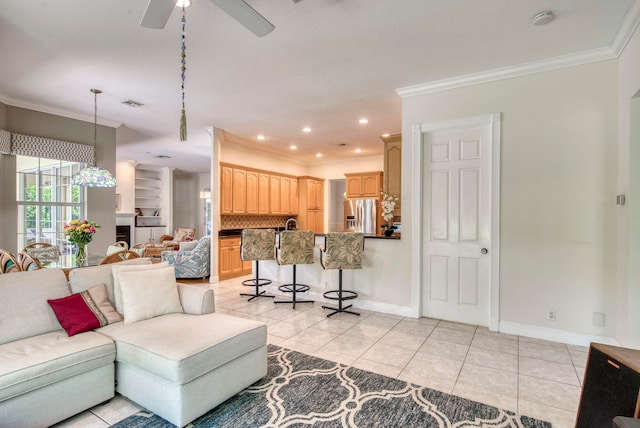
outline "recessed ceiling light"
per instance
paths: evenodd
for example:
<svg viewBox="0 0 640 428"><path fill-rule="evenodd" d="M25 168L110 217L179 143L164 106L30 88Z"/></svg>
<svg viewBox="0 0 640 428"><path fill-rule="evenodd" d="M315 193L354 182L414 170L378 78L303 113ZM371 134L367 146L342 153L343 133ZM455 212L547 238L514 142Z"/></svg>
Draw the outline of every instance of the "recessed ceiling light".
<svg viewBox="0 0 640 428"><path fill-rule="evenodd" d="M289 149L294 150L298 149L297 148L297 146L292 144L292 145L289 146Z"/></svg>
<svg viewBox="0 0 640 428"><path fill-rule="evenodd" d="M190 6L191 5L191 1L189 0L178 0L176 3L176 7L182 8L184 6L185 8Z"/></svg>
<svg viewBox="0 0 640 428"><path fill-rule="evenodd" d="M323 156L322 153L316 153L316 155L315 156L319 158L321 158Z"/></svg>
<svg viewBox="0 0 640 428"><path fill-rule="evenodd" d="M554 20L554 16L553 12L549 11L543 11L538 13L533 17L533 21L534 25L539 26L541 26L549 23Z"/></svg>
<svg viewBox="0 0 640 428"><path fill-rule="evenodd" d="M382 134L382 137L386 137L385 138L390 136L390 134L388 133L384 133L386 134Z"/></svg>
<svg viewBox="0 0 640 428"><path fill-rule="evenodd" d="M362 119L359 119L359 123L362 124L366 124L368 123L368 119L364 118L360 118Z"/></svg>
<svg viewBox="0 0 640 428"><path fill-rule="evenodd" d="M256 137L258 140L262 140L261 141L266 139L267 138L263 135L261 134Z"/></svg>
<svg viewBox="0 0 640 428"><path fill-rule="evenodd" d="M355 151L357 153L361 153L362 151L362 149L358 148L356 148Z"/></svg>
<svg viewBox="0 0 640 428"><path fill-rule="evenodd" d="M305 127L301 130L306 133L310 133L311 132L311 128L309 127Z"/></svg>

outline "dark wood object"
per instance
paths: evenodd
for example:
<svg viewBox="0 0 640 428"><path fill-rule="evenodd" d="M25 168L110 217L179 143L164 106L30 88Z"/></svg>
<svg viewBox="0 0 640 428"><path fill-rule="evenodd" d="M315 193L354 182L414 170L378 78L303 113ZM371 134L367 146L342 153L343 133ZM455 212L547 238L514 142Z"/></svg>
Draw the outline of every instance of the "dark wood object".
<svg viewBox="0 0 640 428"><path fill-rule="evenodd" d="M599 427L611 427L615 416L640 417L640 351L602 344L592 343L589 350L589 355L583 383L581 397L576 422L576 428Z"/></svg>

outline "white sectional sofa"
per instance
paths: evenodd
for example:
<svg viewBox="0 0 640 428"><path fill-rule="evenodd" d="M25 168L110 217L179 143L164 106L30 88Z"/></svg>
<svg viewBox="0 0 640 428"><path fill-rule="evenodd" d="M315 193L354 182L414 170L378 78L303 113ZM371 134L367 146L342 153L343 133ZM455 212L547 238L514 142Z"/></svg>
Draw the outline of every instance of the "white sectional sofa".
<svg viewBox="0 0 640 428"><path fill-rule="evenodd" d="M173 290L169 284L170 266L119 264L71 270L68 284L62 270L50 269L0 275L0 427L46 427L109 399L117 392L178 426L185 425L264 376L267 371L265 324L214 312L213 290L206 287L173 283ZM69 337L46 300L63 301L72 294L92 289L104 283L109 302L124 319Z"/></svg>

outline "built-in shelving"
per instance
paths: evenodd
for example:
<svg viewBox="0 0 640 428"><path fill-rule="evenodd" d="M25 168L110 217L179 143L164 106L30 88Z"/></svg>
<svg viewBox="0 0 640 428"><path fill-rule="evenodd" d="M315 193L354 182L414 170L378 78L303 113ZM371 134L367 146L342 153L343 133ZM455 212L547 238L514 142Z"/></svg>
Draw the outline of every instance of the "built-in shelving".
<svg viewBox="0 0 640 428"><path fill-rule="evenodd" d="M165 226L167 223L165 217L168 210L168 202L170 195L165 194L170 181L170 172L160 168L146 167L138 165L135 172L135 195L136 227L154 227Z"/></svg>

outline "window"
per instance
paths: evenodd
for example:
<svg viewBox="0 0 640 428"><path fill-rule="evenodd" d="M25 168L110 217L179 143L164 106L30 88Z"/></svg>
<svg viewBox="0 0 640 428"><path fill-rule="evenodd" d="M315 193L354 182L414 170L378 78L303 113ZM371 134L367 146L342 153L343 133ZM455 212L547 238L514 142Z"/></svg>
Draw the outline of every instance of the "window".
<svg viewBox="0 0 640 428"><path fill-rule="evenodd" d="M17 183L18 227L18 249L35 242L43 242L58 245L62 254L71 254L72 248L64 233L64 225L73 219L81 219L85 216L84 199L84 189L71 184L71 177L81 169L86 164L81 163L17 155L16 160Z"/></svg>

